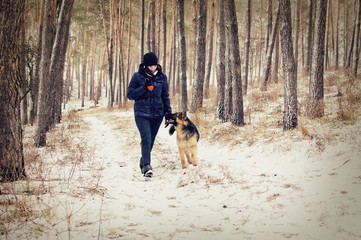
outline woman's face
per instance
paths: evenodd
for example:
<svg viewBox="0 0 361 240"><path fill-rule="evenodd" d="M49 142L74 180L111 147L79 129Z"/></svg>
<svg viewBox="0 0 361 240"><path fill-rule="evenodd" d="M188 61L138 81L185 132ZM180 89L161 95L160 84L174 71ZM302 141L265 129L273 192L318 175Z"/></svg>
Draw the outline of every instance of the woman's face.
<svg viewBox="0 0 361 240"><path fill-rule="evenodd" d="M151 65L153 66L148 66L148 69L153 73L156 71L157 67L157 65Z"/></svg>

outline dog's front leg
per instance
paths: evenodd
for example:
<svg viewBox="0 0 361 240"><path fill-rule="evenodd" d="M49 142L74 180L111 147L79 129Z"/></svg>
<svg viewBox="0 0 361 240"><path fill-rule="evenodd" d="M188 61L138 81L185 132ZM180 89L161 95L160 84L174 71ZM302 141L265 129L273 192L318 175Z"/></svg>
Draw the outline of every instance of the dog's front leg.
<svg viewBox="0 0 361 240"><path fill-rule="evenodd" d="M180 155L181 162L183 170L185 168L187 168L187 166L185 162L185 152L183 148L178 147Z"/></svg>
<svg viewBox="0 0 361 240"><path fill-rule="evenodd" d="M192 147L191 150L192 161L190 162L194 165L192 166L197 166L198 163L197 158L197 145L196 145Z"/></svg>

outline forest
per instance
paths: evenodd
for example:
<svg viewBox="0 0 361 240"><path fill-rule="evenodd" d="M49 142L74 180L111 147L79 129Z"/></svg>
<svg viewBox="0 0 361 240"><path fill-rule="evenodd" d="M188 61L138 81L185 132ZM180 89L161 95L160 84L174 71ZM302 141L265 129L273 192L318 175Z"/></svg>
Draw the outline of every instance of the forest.
<svg viewBox="0 0 361 240"><path fill-rule="evenodd" d="M360 48L361 0L144 0L0 0L1 33L0 42L0 235L8 239L82 239L84 235L92 239L173 239L238 239L241 233L244 239L283 239L297 237L301 239L359 239L361 233L352 223L361 216L361 209L353 205L361 200L356 190L361 184L359 153L361 144L360 98L361 92L359 62ZM186 111L201 133L199 150L200 166L186 170L180 169L177 150L166 130L161 128L155 155L159 179L146 182L135 175L139 153L139 138L133 119L133 101L127 100L127 90L130 80L147 52L156 53L163 72L167 75L173 112ZM308 210L299 220L291 220L292 204ZM205 208L214 210L214 219L223 218L224 222L206 221ZM141 192L147 192L154 203L153 208L143 205ZM192 215L186 211L194 211L201 223L186 223ZM155 226L142 223L154 219L159 225L155 232L147 232ZM321 191L321 182L339 183ZM240 206L236 199L251 199L252 203ZM147 215L141 221L136 217L145 207ZM115 216L117 201L121 201L122 211ZM193 202L180 207L190 194ZM220 201L216 191L229 196ZM127 171L118 177L115 169ZM170 184L170 190L158 186ZM340 224L340 215L347 224ZM115 188L123 183L121 192ZM223 213L232 209L237 213ZM315 219L318 227L311 227ZM257 209L252 216L250 209ZM327 196L334 200L326 202Z"/></svg>

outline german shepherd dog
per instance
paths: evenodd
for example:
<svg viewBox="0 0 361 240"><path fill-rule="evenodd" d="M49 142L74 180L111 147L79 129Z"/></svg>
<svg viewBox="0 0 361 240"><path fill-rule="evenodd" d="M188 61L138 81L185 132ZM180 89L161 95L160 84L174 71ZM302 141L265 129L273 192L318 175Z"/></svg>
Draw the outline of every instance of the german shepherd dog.
<svg viewBox="0 0 361 240"><path fill-rule="evenodd" d="M173 114L167 114L169 119L166 123L166 126L171 123L171 126L169 130L169 134L172 135L176 130L177 134L177 144L180 155L181 160L182 168L187 168L187 165L185 161L185 156L186 156L189 164L196 166L197 164L197 144L199 140L200 136L197 128L190 120L187 116L185 112L178 112Z"/></svg>

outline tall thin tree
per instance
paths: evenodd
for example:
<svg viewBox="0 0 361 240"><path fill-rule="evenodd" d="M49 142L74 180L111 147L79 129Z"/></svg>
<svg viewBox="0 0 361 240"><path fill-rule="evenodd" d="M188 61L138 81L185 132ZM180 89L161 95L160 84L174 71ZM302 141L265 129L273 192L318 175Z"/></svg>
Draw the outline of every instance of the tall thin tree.
<svg viewBox="0 0 361 240"><path fill-rule="evenodd" d="M191 111L194 112L201 108L203 104L203 89L205 73L206 43L206 36L207 14L207 7L206 0L197 0L197 27L196 38L195 61L195 75L193 83L192 102L191 107Z"/></svg>
<svg viewBox="0 0 361 240"><path fill-rule="evenodd" d="M162 64L163 72L166 73L167 65L166 57L167 49L167 13L166 8L167 10L167 0L162 0L163 2L162 6L162 10L163 34L163 45L162 60Z"/></svg>
<svg viewBox="0 0 361 240"><path fill-rule="evenodd" d="M50 95L52 91L52 84L50 80L50 66L52 50L53 42L55 35L55 23L56 1L45 1L45 12L44 25L42 37L42 49L41 56L39 78L40 76L39 90L39 94L37 120L34 139L34 144L38 147L46 145L46 133L50 127L51 106L50 99Z"/></svg>
<svg viewBox="0 0 361 240"><path fill-rule="evenodd" d="M316 118L324 116L324 104L323 100L324 96L324 83L323 79L324 71L324 54L325 40L326 18L327 4L327 0L321 0L316 3L315 27L314 32L314 37L312 57L312 63L310 79L309 92L309 96L310 100L308 108L308 114L312 117Z"/></svg>
<svg viewBox="0 0 361 240"><path fill-rule="evenodd" d="M65 61L68 43L71 18L71 14L73 6L74 0L63 0L61 5L59 18L57 23L55 39L53 48L52 53L50 67L50 78L54 85L51 101L52 106L51 123L55 122L55 121L59 123L61 119L61 104L63 96L63 90L64 84L63 77Z"/></svg>
<svg viewBox="0 0 361 240"><path fill-rule="evenodd" d="M22 0L13 0L11 1L0 1L0 23L1 21L0 35L0 121L0 181L17 180L25 176L21 121L20 116L20 103L21 99L20 88L20 70L19 61L22 42L21 43L20 30L24 20L24 10L25 2Z"/></svg>
<svg viewBox="0 0 361 240"><path fill-rule="evenodd" d="M352 70L353 73L356 77L357 73L359 60L360 39L360 33L361 15L361 0L357 0L357 15L355 16L356 20L356 24L355 39L355 43L353 59Z"/></svg>
<svg viewBox="0 0 361 240"><path fill-rule="evenodd" d="M224 1L218 1L217 13L218 17L217 22L217 61L216 63L217 69L216 73L217 77L217 117L224 122L226 121L225 106L225 75L226 77L225 70L225 50L224 52L225 46L225 32L224 9Z"/></svg>
<svg viewBox="0 0 361 240"><path fill-rule="evenodd" d="M249 0L247 1L246 20L246 30L247 28L246 38L245 45L246 43L246 48L245 55L246 53L245 60L245 75L243 83L243 94L247 95L248 84L249 68L249 59L250 47L251 29L251 2L253 1Z"/></svg>
<svg viewBox="0 0 361 240"><path fill-rule="evenodd" d="M282 51L282 62L284 74L284 105L283 128L284 130L288 130L293 129L297 127L297 112L298 108L297 101L297 92L296 69L293 48L292 39L291 16L291 11L290 0L279 0L280 16L280 31Z"/></svg>
<svg viewBox="0 0 361 240"><path fill-rule="evenodd" d="M207 98L209 97L209 93L210 79L212 67L213 57L213 42L214 32L215 8L215 4L214 0L210 0L210 20L207 44L208 51L207 52L206 69L204 84L204 97Z"/></svg>
<svg viewBox="0 0 361 240"><path fill-rule="evenodd" d="M308 16L307 21L308 25L307 28L307 39L306 58L306 63L305 68L306 72L309 72L311 68L312 56L312 40L313 18L313 0L308 0Z"/></svg>
<svg viewBox="0 0 361 240"><path fill-rule="evenodd" d="M145 0L142 0L141 3L141 33L140 40L141 38L140 55L140 61L142 61L142 58L144 54L144 41L145 35L144 37L145 20Z"/></svg>
<svg viewBox="0 0 361 240"><path fill-rule="evenodd" d="M234 0L227 0L225 4L226 31L228 31L227 38L227 45L229 45L231 70L232 82L232 117L231 122L235 125L244 125L243 100L242 90L241 71L241 66L239 46L238 31L238 26L237 22L236 9Z"/></svg>
<svg viewBox="0 0 361 240"><path fill-rule="evenodd" d="M299 39L300 21L300 14L301 0L296 0L295 5L295 18L294 29L295 27L294 34L294 56L295 60L296 76L296 81L297 81L298 63L298 47Z"/></svg>
<svg viewBox="0 0 361 240"><path fill-rule="evenodd" d="M279 19L280 12L279 11L279 7L277 10L275 23L271 34L272 38L270 44L270 46L266 49L268 49L266 59L266 65L264 74L261 87L261 90L266 91L267 89L267 83L269 80L273 52L274 47L277 33L278 33Z"/></svg>
<svg viewBox="0 0 361 240"><path fill-rule="evenodd" d="M186 52L185 32L184 27L184 0L177 0L177 7L178 29L178 40L179 56L179 60L180 68L184 70L185 69L187 69ZM182 111L184 111L188 110L187 103L187 80L186 71L180 71L180 101L179 106Z"/></svg>

